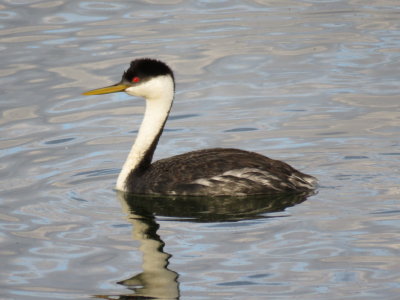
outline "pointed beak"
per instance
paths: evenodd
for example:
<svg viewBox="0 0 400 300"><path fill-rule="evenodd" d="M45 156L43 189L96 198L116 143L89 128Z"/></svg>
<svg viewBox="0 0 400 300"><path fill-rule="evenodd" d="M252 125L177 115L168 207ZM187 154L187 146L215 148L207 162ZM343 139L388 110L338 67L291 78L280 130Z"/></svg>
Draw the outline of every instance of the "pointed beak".
<svg viewBox="0 0 400 300"><path fill-rule="evenodd" d="M106 87L96 89L92 90L82 93L82 95L92 95L107 94L109 93L122 92L130 86L120 83Z"/></svg>

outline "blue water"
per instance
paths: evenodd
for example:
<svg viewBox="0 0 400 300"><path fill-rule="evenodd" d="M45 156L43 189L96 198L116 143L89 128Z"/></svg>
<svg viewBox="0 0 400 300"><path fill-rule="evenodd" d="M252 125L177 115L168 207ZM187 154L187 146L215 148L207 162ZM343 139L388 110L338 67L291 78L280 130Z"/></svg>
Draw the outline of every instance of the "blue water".
<svg viewBox="0 0 400 300"><path fill-rule="evenodd" d="M400 7L396 1L288 1L112 1L62 1L9 0L0 4L0 83L0 175L0 299L120 299L131 296L150 296L160 299L386 299L397 299L400 291L399 268L400 141L399 23ZM140 124L144 102L122 94L82 96L80 92L118 82L131 60L139 57L154 57L167 62L175 72L177 90L174 107L156 153L157 159L205 147L238 147L283 160L321 180L318 193L303 201L289 201L283 208L269 209L256 200L243 203L197 203L127 201L113 190L116 178Z"/></svg>

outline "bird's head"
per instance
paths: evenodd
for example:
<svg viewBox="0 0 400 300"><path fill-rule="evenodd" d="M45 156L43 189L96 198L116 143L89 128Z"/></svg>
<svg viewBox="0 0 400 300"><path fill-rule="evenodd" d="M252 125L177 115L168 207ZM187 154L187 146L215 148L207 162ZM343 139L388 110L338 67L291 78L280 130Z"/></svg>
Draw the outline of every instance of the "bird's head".
<svg viewBox="0 0 400 300"><path fill-rule="evenodd" d="M165 63L158 60L147 58L140 59L137 59L131 62L129 69L123 73L121 81L118 83L113 85L84 92L83 95L92 95L105 94L119 92L125 92L130 95L142 97L149 99L160 98L162 94L169 90L174 90L174 76L172 71Z"/></svg>

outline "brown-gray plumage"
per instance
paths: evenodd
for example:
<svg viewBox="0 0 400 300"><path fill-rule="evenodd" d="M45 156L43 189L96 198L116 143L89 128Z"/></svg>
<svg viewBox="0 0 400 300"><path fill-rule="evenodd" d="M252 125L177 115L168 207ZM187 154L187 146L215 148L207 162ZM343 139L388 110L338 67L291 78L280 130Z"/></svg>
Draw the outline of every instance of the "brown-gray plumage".
<svg viewBox="0 0 400 300"><path fill-rule="evenodd" d="M127 186L131 188L133 192L143 194L149 193L153 194L176 195L245 195L266 194L280 192L302 192L310 190L315 179L311 176L301 173L282 161L271 159L260 154L237 149L216 148L199 150L175 156L157 161L143 169L132 170L127 179Z"/></svg>
<svg viewBox="0 0 400 300"><path fill-rule="evenodd" d="M139 59L133 61L129 69L124 74L120 83L112 86L91 91L84 93L88 95L124 91L130 95L144 97L147 103L145 115L135 142L122 169L117 182L117 190L141 194L182 195L232 195L254 195L263 194L311 191L315 189L317 180L311 176L300 172L282 161L274 160L257 153L242 150L221 148L199 150L163 159L152 163L152 158L172 105L174 94L174 77L170 68L162 62L151 59Z"/></svg>

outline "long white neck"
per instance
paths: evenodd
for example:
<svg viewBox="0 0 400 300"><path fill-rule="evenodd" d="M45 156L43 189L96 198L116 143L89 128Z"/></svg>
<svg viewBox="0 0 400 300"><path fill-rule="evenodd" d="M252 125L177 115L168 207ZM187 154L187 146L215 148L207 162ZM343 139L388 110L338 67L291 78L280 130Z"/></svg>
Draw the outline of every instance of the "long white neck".
<svg viewBox="0 0 400 300"><path fill-rule="evenodd" d="M126 90L127 94L146 98L146 108L143 120L139 130L138 134L134 143L124 164L117 180L116 189L122 191L127 191L126 184L127 177L128 177L132 170L136 169L146 158L152 158L155 149L172 105L174 94L174 83L171 76L159 76L140 85L131 87Z"/></svg>

